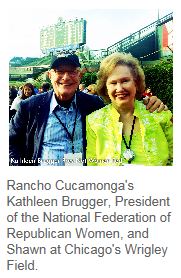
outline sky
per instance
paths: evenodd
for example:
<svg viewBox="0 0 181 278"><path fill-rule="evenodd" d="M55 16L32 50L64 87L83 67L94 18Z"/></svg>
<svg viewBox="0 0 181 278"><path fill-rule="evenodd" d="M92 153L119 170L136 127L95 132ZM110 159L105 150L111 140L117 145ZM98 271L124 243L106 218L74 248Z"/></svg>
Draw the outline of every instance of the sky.
<svg viewBox="0 0 181 278"><path fill-rule="evenodd" d="M137 9L139 8L130 9L126 8L106 9L96 8L98 9L67 9L57 8L57 6L48 7L29 7L24 10L22 5L17 14L14 6L8 9L9 16L8 21L8 35L9 39L8 56L10 60L13 57L39 57L43 56L40 50L40 31L42 27L55 24L57 23L59 17L66 19L84 18L87 22L87 35L86 37L87 41L86 45L91 49L103 49L117 42L144 27L157 20L158 16L158 12L160 18L174 11L171 9L156 8Z"/></svg>

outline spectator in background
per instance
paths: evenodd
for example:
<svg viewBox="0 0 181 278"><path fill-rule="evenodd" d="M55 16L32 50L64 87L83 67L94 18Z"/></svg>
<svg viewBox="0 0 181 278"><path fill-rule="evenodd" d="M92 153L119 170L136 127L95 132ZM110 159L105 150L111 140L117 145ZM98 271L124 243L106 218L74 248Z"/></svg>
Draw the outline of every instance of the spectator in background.
<svg viewBox="0 0 181 278"><path fill-rule="evenodd" d="M13 85L14 86L10 86L9 89L9 105L11 106L14 100L17 96L18 91L17 90L15 86Z"/></svg>
<svg viewBox="0 0 181 278"><path fill-rule="evenodd" d="M144 97L151 97L153 95L150 88L149 88L145 90L142 95Z"/></svg>
<svg viewBox="0 0 181 278"><path fill-rule="evenodd" d="M34 87L31 83L27 83L22 87L22 91L21 95L18 95L14 100L11 106L10 111L10 120L11 118L16 112L19 108L21 101L26 99L32 96L33 95L35 95L34 88Z"/></svg>
<svg viewBox="0 0 181 278"><path fill-rule="evenodd" d="M21 96L22 94L22 92L23 86L20 86L18 90L17 96Z"/></svg>
<svg viewBox="0 0 181 278"><path fill-rule="evenodd" d="M85 85L86 84L81 83L80 85L79 83L79 90L84 93L87 93L88 91Z"/></svg>
<svg viewBox="0 0 181 278"><path fill-rule="evenodd" d="M40 93L39 92L39 91L37 87L36 86L35 84L34 87L34 93L35 95Z"/></svg>
<svg viewBox="0 0 181 278"><path fill-rule="evenodd" d="M90 84L87 88L89 94L92 94L97 95L96 86L96 84Z"/></svg>
<svg viewBox="0 0 181 278"><path fill-rule="evenodd" d="M39 93L44 93L49 91L51 86L50 83L46 82L44 83L43 83L41 88L40 89Z"/></svg>

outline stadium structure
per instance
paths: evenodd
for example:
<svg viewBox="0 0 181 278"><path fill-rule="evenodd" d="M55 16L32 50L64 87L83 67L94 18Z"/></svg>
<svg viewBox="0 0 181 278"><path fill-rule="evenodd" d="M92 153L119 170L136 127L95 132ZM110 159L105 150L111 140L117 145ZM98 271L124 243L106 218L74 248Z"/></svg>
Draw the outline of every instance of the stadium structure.
<svg viewBox="0 0 181 278"><path fill-rule="evenodd" d="M63 52L76 52L80 59L82 66L86 69L92 68L93 70L97 70L102 59L108 55L115 52L130 52L133 56L137 58L142 62L149 62L173 56L173 12L167 15L146 26L125 38L119 41L105 49L91 50L85 48L86 40L86 20L82 18L66 21L61 18L60 17L57 24L42 28L40 34L40 46L43 53L48 56ZM24 76L28 77L32 77L36 74L49 68L49 63L45 65L44 64L33 66L14 67L10 65L9 74L10 79L17 79Z"/></svg>
<svg viewBox="0 0 181 278"><path fill-rule="evenodd" d="M52 54L56 54L57 52L66 51L75 51L85 44L86 44L86 22L83 18L79 19L77 18L73 20L65 20L61 17L59 17L58 21L56 24L42 28L40 32L40 48L43 54L47 55Z"/></svg>

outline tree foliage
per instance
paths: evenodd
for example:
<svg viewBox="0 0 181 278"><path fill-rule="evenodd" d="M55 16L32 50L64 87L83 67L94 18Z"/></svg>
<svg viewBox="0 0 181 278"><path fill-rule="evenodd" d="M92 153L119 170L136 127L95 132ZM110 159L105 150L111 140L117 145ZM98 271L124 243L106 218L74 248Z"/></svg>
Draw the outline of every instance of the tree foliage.
<svg viewBox="0 0 181 278"><path fill-rule="evenodd" d="M97 72L88 72L84 73L84 74L81 80L81 83L85 84L86 87L91 84L95 84L97 79Z"/></svg>
<svg viewBox="0 0 181 278"><path fill-rule="evenodd" d="M154 95L155 95L160 99L162 100L164 104L166 104L171 111L173 111L173 61L172 59L167 61L165 60L160 60L159 63L152 65L143 66L144 71L145 75L145 79L147 88L150 88Z"/></svg>

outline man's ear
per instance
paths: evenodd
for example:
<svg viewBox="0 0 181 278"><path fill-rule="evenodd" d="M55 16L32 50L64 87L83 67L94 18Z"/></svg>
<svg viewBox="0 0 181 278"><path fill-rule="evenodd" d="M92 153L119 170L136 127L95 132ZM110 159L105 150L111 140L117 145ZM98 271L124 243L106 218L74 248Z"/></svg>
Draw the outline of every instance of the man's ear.
<svg viewBox="0 0 181 278"><path fill-rule="evenodd" d="M80 70L80 81L82 79L84 72L83 70Z"/></svg>
<svg viewBox="0 0 181 278"><path fill-rule="evenodd" d="M80 76L82 79L83 75L87 72L87 69L86 68L82 68L81 70L80 68Z"/></svg>
<svg viewBox="0 0 181 278"><path fill-rule="evenodd" d="M50 69L47 73L48 78L51 79L51 72Z"/></svg>

